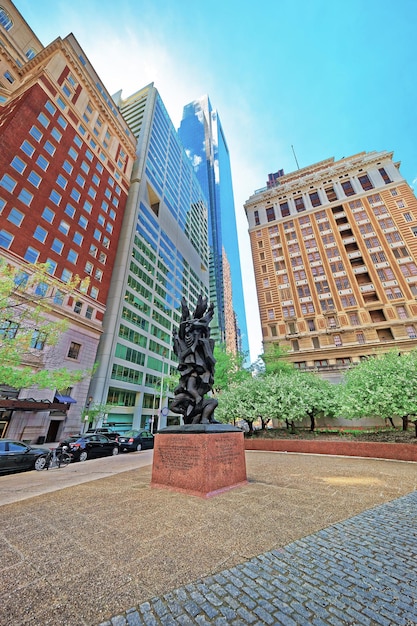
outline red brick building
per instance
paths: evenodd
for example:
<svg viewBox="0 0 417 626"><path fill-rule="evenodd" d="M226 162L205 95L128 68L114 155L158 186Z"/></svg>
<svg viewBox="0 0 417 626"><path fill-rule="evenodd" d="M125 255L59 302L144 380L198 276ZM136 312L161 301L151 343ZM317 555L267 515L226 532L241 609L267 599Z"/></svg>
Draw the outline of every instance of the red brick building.
<svg viewBox="0 0 417 626"><path fill-rule="evenodd" d="M44 48L11 2L3 2L0 11L0 35L5 44L0 50L0 255L19 266L29 263L49 263L51 273L64 284L76 275L90 280L87 288L78 291L75 298L54 296L54 315L69 319L69 327L49 355L45 354L44 366L88 369L94 364L128 191L131 171L135 156L136 141L73 35L55 41ZM79 429L81 409L86 405L89 380L85 380L71 390L7 390L0 391L0 433L33 441L41 436L51 441L63 434ZM10 410L2 404L1 394L10 397L54 400L58 394L69 396L56 412L26 410Z"/></svg>

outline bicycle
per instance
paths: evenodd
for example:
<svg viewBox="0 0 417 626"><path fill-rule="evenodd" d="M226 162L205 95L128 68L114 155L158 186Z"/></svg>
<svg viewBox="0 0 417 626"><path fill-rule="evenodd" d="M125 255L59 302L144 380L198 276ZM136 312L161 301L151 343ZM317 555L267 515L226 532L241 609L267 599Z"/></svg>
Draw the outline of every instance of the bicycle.
<svg viewBox="0 0 417 626"><path fill-rule="evenodd" d="M39 458L37 464L35 464L36 469L40 471L44 469L49 470L49 469L65 467L71 462L71 455L68 453L62 450L54 448L49 451L46 455ZM43 464L39 462L43 458L45 462Z"/></svg>

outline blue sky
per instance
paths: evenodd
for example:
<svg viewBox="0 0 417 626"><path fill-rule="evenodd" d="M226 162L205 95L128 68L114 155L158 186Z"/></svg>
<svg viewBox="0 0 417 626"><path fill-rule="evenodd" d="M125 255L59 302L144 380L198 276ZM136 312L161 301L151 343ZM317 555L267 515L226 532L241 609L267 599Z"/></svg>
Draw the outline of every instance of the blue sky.
<svg viewBox="0 0 417 626"><path fill-rule="evenodd" d="M243 204L255 190L265 185L268 173L284 168L286 173L297 169L291 145L293 145L300 168L333 156L337 159L363 151L393 150L395 159L402 162L401 171L411 185L417 184L417 81L415 77L417 2L413 0L267 0L255 3L247 0L212 0L206 3L189 0L40 0L15 0L15 4L44 45L73 32L108 90L113 93L121 89L126 97L150 82L154 82L176 127L180 122L184 105L207 92L219 113L230 150L251 357L253 361L262 351L259 318Z"/></svg>

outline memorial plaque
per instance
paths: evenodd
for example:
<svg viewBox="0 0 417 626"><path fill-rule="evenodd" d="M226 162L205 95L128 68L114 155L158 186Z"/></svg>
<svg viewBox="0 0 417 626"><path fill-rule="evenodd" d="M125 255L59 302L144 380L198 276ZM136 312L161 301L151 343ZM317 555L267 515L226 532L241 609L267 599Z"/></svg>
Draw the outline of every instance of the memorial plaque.
<svg viewBox="0 0 417 626"><path fill-rule="evenodd" d="M151 487L165 488L203 497L210 497L247 483L243 432L237 431L205 433L182 433L156 434L155 443Z"/></svg>

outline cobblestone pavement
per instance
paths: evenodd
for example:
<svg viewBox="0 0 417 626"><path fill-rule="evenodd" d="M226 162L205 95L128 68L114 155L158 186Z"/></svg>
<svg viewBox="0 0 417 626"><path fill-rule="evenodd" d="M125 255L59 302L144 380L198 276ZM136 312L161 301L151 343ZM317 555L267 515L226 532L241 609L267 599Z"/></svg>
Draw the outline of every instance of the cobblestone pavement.
<svg viewBox="0 0 417 626"><path fill-rule="evenodd" d="M225 626L272 624L287 626L299 626L306 625L417 626L417 491L363 512L353 517L295 541L282 548L266 552L243 563L214 575L202 578L159 597L155 597L99 625L101 626L167 626L177 624L184 626L189 624Z"/></svg>

